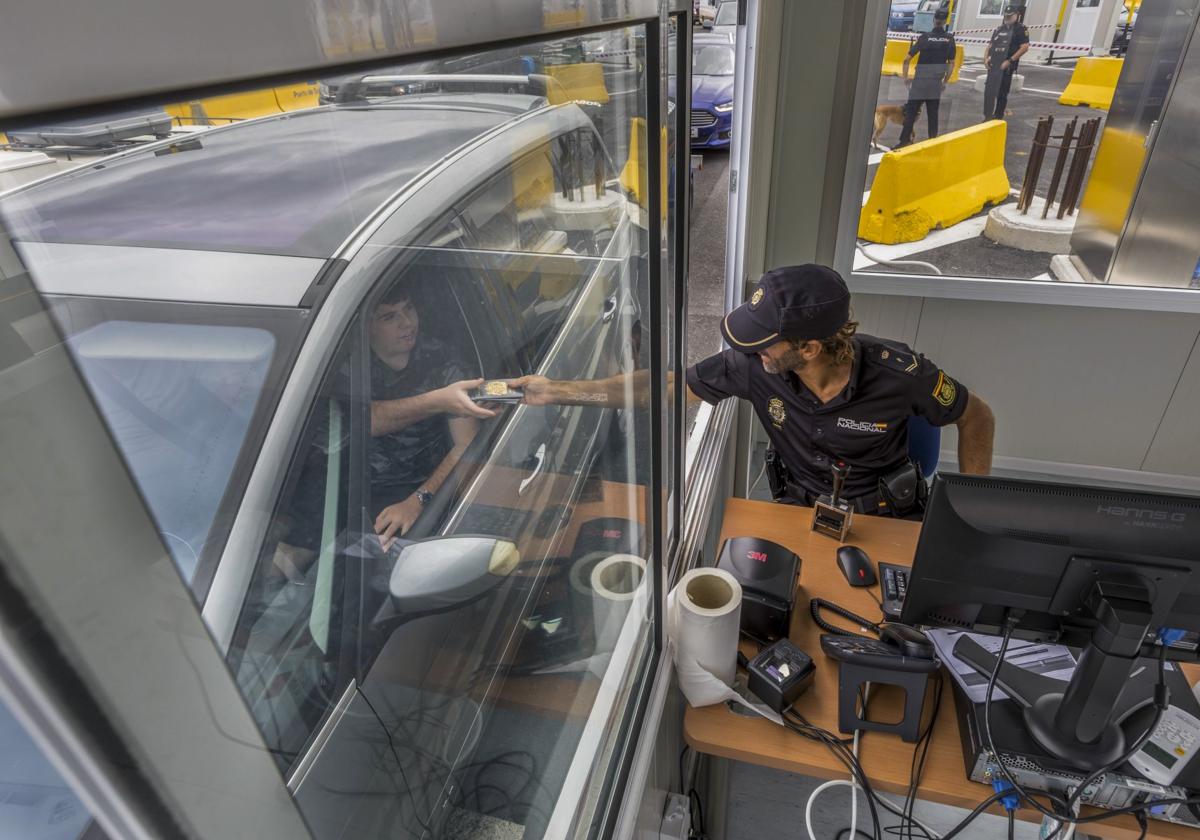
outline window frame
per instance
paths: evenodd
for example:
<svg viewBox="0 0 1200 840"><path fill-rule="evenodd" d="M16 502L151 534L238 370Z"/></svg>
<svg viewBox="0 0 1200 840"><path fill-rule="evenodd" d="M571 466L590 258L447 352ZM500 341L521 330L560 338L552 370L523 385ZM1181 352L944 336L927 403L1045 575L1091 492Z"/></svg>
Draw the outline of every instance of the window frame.
<svg viewBox="0 0 1200 840"><path fill-rule="evenodd" d="M837 212L833 263L854 294L885 295L1167 312L1200 314L1200 292L1179 288L1076 283L967 276L942 276L927 274L892 274L882 271L854 269L858 224L868 166L867 156L851 151L847 156L839 206ZM888 20L888 5L880 0L868 12L859 48L854 96L857 102L877 102L881 80L880 71ZM868 149L873 131L873 109L852 108L848 144L849 150Z"/></svg>

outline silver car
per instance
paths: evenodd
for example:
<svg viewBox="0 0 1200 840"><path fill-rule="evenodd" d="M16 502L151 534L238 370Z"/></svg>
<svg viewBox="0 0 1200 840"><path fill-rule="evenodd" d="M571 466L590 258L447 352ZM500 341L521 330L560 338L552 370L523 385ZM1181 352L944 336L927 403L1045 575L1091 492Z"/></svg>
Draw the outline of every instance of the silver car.
<svg viewBox="0 0 1200 840"><path fill-rule="evenodd" d="M641 433L625 412L595 407L496 406L402 538L387 546L376 535L371 314L388 290L403 282L420 315L420 338L459 364L466 378L504 379L535 373L554 378L597 378L636 367L646 233L585 107L516 94L426 94L251 120L126 151L0 196L0 217L48 305L178 568L194 595L315 837L444 834L457 808L488 792L483 766L524 780L527 824L553 803L553 770L472 761L507 673L590 656L596 641L567 615L545 616L546 590L567 555L581 551L578 515L610 481L633 482L631 449ZM512 662L530 634L545 636L544 661ZM58 340L45 323L20 326L31 347Z"/></svg>

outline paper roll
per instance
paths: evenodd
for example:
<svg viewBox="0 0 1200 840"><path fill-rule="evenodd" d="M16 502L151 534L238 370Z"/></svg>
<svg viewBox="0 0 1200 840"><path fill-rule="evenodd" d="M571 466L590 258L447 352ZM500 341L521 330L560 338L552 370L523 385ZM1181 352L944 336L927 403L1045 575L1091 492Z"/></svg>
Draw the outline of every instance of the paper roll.
<svg viewBox="0 0 1200 840"><path fill-rule="evenodd" d="M736 672L736 658L739 633L742 590L737 580L726 571L713 568L696 568L686 573L672 593L674 614L672 638L680 654L714 676L726 686L732 686Z"/></svg>
<svg viewBox="0 0 1200 840"><path fill-rule="evenodd" d="M593 626L593 591L591 583L591 573L597 564L611 555L611 552L589 552L572 564L568 577L570 589L569 597L572 619L576 626L581 632Z"/></svg>
<svg viewBox="0 0 1200 840"><path fill-rule="evenodd" d="M611 651L619 636L632 600L645 581L645 559L629 554L614 554L603 559L592 568L589 582L592 593L592 608L595 632L596 653Z"/></svg>

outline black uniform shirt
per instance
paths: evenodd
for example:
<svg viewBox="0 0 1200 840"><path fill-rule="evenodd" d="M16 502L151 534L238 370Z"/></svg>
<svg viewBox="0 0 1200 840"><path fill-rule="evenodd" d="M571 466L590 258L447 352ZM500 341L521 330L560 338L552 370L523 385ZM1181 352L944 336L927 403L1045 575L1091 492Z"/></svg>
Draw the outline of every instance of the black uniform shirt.
<svg viewBox="0 0 1200 840"><path fill-rule="evenodd" d="M767 374L757 355L728 350L699 362L687 370L687 384L692 391L706 401L714 404L729 396L749 399L794 482L814 494L827 492L832 488L831 463L841 459L852 467L843 492L851 498L877 490L879 477L901 465L907 457L907 419L918 414L939 427L953 422L965 412L969 392L934 364L902 343L861 335L854 337L855 357L847 387L829 402L822 404L794 373Z"/></svg>
<svg viewBox="0 0 1200 840"><path fill-rule="evenodd" d="M925 67L927 73L935 73L940 77L946 70L945 65L953 62L955 57L956 49L954 38L942 27L936 27L931 31L920 35L910 48L909 56L921 55L916 69L918 73Z"/></svg>
<svg viewBox="0 0 1200 840"><path fill-rule="evenodd" d="M913 100L941 99L943 81L948 75L948 71L954 60L956 51L954 39L944 28L938 27L930 32L921 34L910 48L909 56L920 54L909 90L909 98Z"/></svg>
<svg viewBox="0 0 1200 840"><path fill-rule="evenodd" d="M988 53L992 60L992 68L998 68L1003 61L1010 60L1019 47L1030 42L1027 29L1021 22L1016 22L1012 26L1002 25L994 30L989 43ZM1019 61L1015 61L1010 64L1009 72L1015 72Z"/></svg>
<svg viewBox="0 0 1200 840"><path fill-rule="evenodd" d="M412 424L396 432L371 438L368 465L373 496L372 507L376 513L387 505L404 500L426 481L453 446L447 415L439 414ZM474 376L449 350L446 345L436 339L419 337L406 367L397 372L371 354L371 400L390 400L416 396Z"/></svg>

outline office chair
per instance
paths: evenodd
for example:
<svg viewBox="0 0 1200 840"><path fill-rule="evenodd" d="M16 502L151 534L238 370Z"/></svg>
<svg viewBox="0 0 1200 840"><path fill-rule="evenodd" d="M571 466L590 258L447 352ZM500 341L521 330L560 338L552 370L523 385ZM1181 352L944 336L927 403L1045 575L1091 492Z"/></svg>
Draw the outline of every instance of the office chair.
<svg viewBox="0 0 1200 840"><path fill-rule="evenodd" d="M910 459L920 466L922 476L928 478L934 473L937 467L940 455L940 447L941 429L932 425L925 418L914 415L908 419L908 452Z"/></svg>

